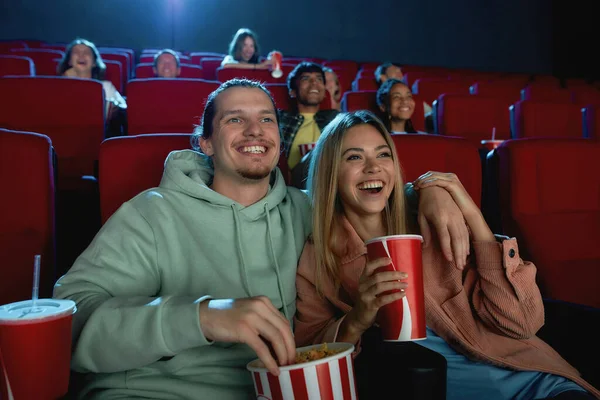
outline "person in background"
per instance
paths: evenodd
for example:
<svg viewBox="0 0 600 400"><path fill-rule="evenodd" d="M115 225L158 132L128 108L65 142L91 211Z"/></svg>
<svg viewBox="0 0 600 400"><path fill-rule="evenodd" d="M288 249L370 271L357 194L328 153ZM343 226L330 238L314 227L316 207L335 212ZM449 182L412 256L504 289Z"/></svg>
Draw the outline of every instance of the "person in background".
<svg viewBox="0 0 600 400"><path fill-rule="evenodd" d="M394 79L403 80L404 77L401 66L390 62L387 62L382 64L377 67L374 73L375 78L378 85L379 86L384 82L389 79Z"/></svg>
<svg viewBox="0 0 600 400"><path fill-rule="evenodd" d="M170 49L163 49L155 55L153 62L153 71L156 77L167 78L178 78L181 72L180 61L178 54L174 51Z"/></svg>
<svg viewBox="0 0 600 400"><path fill-rule="evenodd" d="M385 81L378 89L376 98L378 106L382 114L382 120L387 129L392 133L419 133L426 134L426 132L418 131L414 128L411 118L415 110L416 105L410 88L403 82L397 79L392 78Z"/></svg>
<svg viewBox="0 0 600 400"><path fill-rule="evenodd" d="M278 110L279 125L282 136L282 150L292 174L292 185L300 188L304 188L304 182L308 168L308 161L310 152L303 157L299 145L315 143L326 125L338 114L337 110L329 109L321 110L320 106L325 97L326 85L325 73L321 65L310 62L301 62L288 75L287 82L289 94L293 101L292 110Z"/></svg>
<svg viewBox="0 0 600 400"><path fill-rule="evenodd" d="M228 54L223 60L221 66L223 68L261 69L269 69L273 62L269 59L260 62L260 48L258 42L256 33L247 28L241 28L235 34L229 46Z"/></svg>
<svg viewBox="0 0 600 400"><path fill-rule="evenodd" d="M84 39L76 39L67 46L64 57L60 62L57 69L58 75L68 77L73 77L85 79L93 79L101 81L104 90L106 103L106 114L109 120L118 108L126 109L127 107L125 100L110 81L104 80L106 67L94 43Z"/></svg>
<svg viewBox="0 0 600 400"><path fill-rule="evenodd" d="M328 67L322 67L325 74L325 84L326 88L330 95L331 103L331 109L334 110L341 111L341 98L342 96L341 89L338 77L334 70Z"/></svg>
<svg viewBox="0 0 600 400"><path fill-rule="evenodd" d="M381 333L374 346L363 339L364 350L356 356L357 378L360 389L359 364L367 371L370 394L379 387L389 399L390 387L400 387L401 374L394 372L394 367L423 357L431 357L431 351L444 355L447 362L447 400L592 399L600 393L582 378L574 368L535 334L544 325L544 307L539 289L535 281L536 269L533 263L521 260L516 239L493 236L480 210L455 175L429 172L412 183L418 191L437 185L448 190L462 213L470 231L471 255L464 266L445 260L436 238L423 247L423 275L427 330L427 339L413 343L381 342ZM368 110L338 115L326 128L313 151L308 185L313 207L313 232L302 253L297 272L297 313L294 321L296 346L328 342L349 342L357 345L367 330L379 330L374 325L379 308L405 296L405 271L376 271L391 262L389 258L368 259L365 241L381 236L418 233L417 224L407 216L400 165L392 138L379 119ZM407 356L407 347L412 349L413 356Z"/></svg>
<svg viewBox="0 0 600 400"><path fill-rule="evenodd" d="M85 375L79 398L98 400L120 398L187 399L246 399L253 393L252 378L244 366L257 355L274 374L295 358L295 347L290 324L295 312L295 285L298 260L311 230L311 206L306 194L285 184L277 165L281 145L274 100L260 83L243 79L234 79L224 83L208 96L200 126L193 136L193 150L174 151L168 155L159 187L146 190L122 205L106 223L69 271L55 284L54 297L73 299L79 308L73 319L72 370ZM419 215L446 235L447 250L458 260L466 257L465 244L466 227L456 205L446 190L434 187L422 191L417 197Z"/></svg>

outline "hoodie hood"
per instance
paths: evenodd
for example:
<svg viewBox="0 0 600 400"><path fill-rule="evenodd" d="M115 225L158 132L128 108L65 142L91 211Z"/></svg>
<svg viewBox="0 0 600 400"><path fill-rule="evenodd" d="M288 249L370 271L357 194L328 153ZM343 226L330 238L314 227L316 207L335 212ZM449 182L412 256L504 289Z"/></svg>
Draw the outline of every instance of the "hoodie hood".
<svg viewBox="0 0 600 400"><path fill-rule="evenodd" d="M253 221L264 216L265 210L270 211L283 201L287 194L287 187L280 171L276 167L271 173L269 191L265 197L252 205L246 207L229 198L214 191L210 188L214 174L214 170L204 155L192 150L171 151L166 160L164 173L159 187L181 192L195 198L209 202L214 205L226 207L235 207L247 218Z"/></svg>

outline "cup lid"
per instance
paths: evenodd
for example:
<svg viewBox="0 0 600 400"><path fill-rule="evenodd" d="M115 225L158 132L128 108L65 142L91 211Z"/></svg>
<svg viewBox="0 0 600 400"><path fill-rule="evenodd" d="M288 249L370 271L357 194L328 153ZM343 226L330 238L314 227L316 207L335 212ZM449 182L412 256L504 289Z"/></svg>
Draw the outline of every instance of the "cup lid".
<svg viewBox="0 0 600 400"><path fill-rule="evenodd" d="M372 243L381 241L398 240L404 240L409 239L413 240L417 239L423 242L423 238L421 235L409 234L406 234L402 235L393 235L377 237L369 240L365 242L365 246Z"/></svg>
<svg viewBox="0 0 600 400"><path fill-rule="evenodd" d="M36 308L32 310L32 300L28 300L4 305L0 306L0 322L5 321L19 322L28 321L61 315L62 314L71 313L75 312L76 308L75 302L71 300L55 299L39 299L36 304Z"/></svg>

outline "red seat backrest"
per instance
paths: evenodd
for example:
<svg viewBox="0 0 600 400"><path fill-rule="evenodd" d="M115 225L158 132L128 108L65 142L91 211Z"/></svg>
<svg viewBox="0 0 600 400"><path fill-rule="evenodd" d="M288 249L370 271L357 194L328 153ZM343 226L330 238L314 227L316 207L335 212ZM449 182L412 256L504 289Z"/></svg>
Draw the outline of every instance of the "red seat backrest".
<svg viewBox="0 0 600 400"><path fill-rule="evenodd" d="M404 77L403 80L412 88L415 82L420 79L446 80L448 79L448 75L442 72L436 71L428 71L424 70L416 71L406 71L403 67L403 73Z"/></svg>
<svg viewBox="0 0 600 400"><path fill-rule="evenodd" d="M600 90L597 89L590 85L581 85L579 86L574 86L570 88L573 95L573 102L582 106L593 105L600 106Z"/></svg>
<svg viewBox="0 0 600 400"><path fill-rule="evenodd" d="M129 54L122 52L102 51L104 52L100 52L103 61L115 61L121 63L123 79L124 84L131 75L131 64L132 62L130 58Z"/></svg>
<svg viewBox="0 0 600 400"><path fill-rule="evenodd" d="M28 45L23 41L0 41L0 53L10 53L12 49L28 49Z"/></svg>
<svg viewBox="0 0 600 400"><path fill-rule="evenodd" d="M35 76L35 67L33 62L31 58L19 56L7 55L0 55L0 77L12 75Z"/></svg>
<svg viewBox="0 0 600 400"><path fill-rule="evenodd" d="M104 79L110 81L120 93L124 94L125 76L123 72L123 68L120 62L108 60L104 60L106 67L106 71Z"/></svg>
<svg viewBox="0 0 600 400"><path fill-rule="evenodd" d="M83 175L93 175L95 162L98 158L99 147L104 137L104 101L102 85L99 81L84 79L56 77L13 77L0 79L0 94L12 100L5 103L0 114L0 126L11 129L37 132L50 136L58 157L58 179L62 188L73 183L77 185Z"/></svg>
<svg viewBox="0 0 600 400"><path fill-rule="evenodd" d="M29 49L27 50L13 50L10 54L30 58L34 61L35 67L36 75L41 76L57 76L57 65L64 56L64 52L56 50L42 49Z"/></svg>
<svg viewBox="0 0 600 400"><path fill-rule="evenodd" d="M560 102L569 103L573 101L571 90L564 89L552 84L534 82L523 88L521 94L522 100L528 100L544 102Z"/></svg>
<svg viewBox="0 0 600 400"><path fill-rule="evenodd" d="M589 138L595 140L600 140L600 105L596 106L594 105L590 105L582 109L583 114L584 134L584 138Z"/></svg>
<svg viewBox="0 0 600 400"><path fill-rule="evenodd" d="M521 90L523 86L518 83L510 82L512 81L505 82L498 80L499 81L487 82L482 82L480 81L473 84L470 88L470 94L479 95L489 97L501 98L514 103L521 100Z"/></svg>
<svg viewBox="0 0 600 400"><path fill-rule="evenodd" d="M546 103L523 100L514 104L511 116L511 125L514 138L548 137L579 138L583 137L582 113L580 105L565 103Z"/></svg>
<svg viewBox="0 0 600 400"><path fill-rule="evenodd" d="M201 65L201 61L205 58L219 58L222 60L226 55L221 53L211 52L192 52L191 54L190 52L191 63L195 65Z"/></svg>
<svg viewBox="0 0 600 400"><path fill-rule="evenodd" d="M600 176L598 172L598 160L600 156L600 144L586 139L522 139L507 141L497 148L499 190L504 234L519 238L521 252L537 265L537 277L544 296L560 300L600 307L600 297L597 286L600 279L600 193Z"/></svg>
<svg viewBox="0 0 600 400"><path fill-rule="evenodd" d="M373 77L371 73L370 75L357 78L353 83L353 90L358 91L372 90L376 91L378 90L378 86L376 81Z"/></svg>
<svg viewBox="0 0 600 400"><path fill-rule="evenodd" d="M420 134L394 134L392 135L405 181L409 183L428 171L450 172L456 174L465 188L477 205L481 207L482 185L482 178L481 163L477 146L467 140L460 138Z"/></svg>
<svg viewBox="0 0 600 400"><path fill-rule="evenodd" d="M469 94L470 83L462 81L443 80L435 79L419 79L412 85L412 92L420 97L431 106L433 106L433 102L441 95L447 93Z"/></svg>
<svg viewBox="0 0 600 400"><path fill-rule="evenodd" d="M220 67L224 57L217 57L211 58L207 57L203 57L200 61L200 65L203 71L203 79L208 80L217 80L217 75L216 70ZM193 61L194 65L196 63Z"/></svg>
<svg viewBox="0 0 600 400"><path fill-rule="evenodd" d="M190 149L190 134L153 134L151 135L143 135L111 138L104 141L100 148L99 171L99 181L102 224L124 203L146 189L158 186L162 177L166 157L172 150Z"/></svg>
<svg viewBox="0 0 600 400"><path fill-rule="evenodd" d="M357 91L353 92L346 92L343 97L342 102L342 111L349 112L359 110L369 110L378 114L379 111L376 100L377 91Z"/></svg>
<svg viewBox="0 0 600 400"><path fill-rule="evenodd" d="M477 95L445 94L439 97L436 112L436 133L442 135L463 137L473 141L478 144L482 140L489 140L492 136L493 128L496 128L495 138L499 140L510 139L510 116L509 109L510 103L505 100Z"/></svg>
<svg viewBox="0 0 600 400"><path fill-rule="evenodd" d="M150 79L135 79L128 82L128 129L131 134L157 133L179 133L192 132L195 125L199 123L206 99L211 92L218 88L219 83L197 79L169 79L154 78Z"/></svg>
<svg viewBox="0 0 600 400"><path fill-rule="evenodd" d="M36 254L41 255L41 266L40 295L44 297L51 295L54 281L55 234L54 229L54 205L55 193L52 143L47 136L28 132L20 132L0 129L0 179L10 191L1 197L0 206L0 305L30 298L33 278L33 261Z"/></svg>
<svg viewBox="0 0 600 400"><path fill-rule="evenodd" d="M275 102L277 109L289 110L291 102L288 91L287 85L283 84L266 84L265 86L270 92Z"/></svg>

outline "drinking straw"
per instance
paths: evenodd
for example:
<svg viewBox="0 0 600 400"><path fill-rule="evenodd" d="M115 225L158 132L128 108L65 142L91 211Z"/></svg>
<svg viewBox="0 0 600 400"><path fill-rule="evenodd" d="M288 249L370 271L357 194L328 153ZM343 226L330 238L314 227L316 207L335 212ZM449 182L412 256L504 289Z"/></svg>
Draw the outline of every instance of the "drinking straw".
<svg viewBox="0 0 600 400"><path fill-rule="evenodd" d="M37 303L39 295L39 288L40 268L40 264L41 256L39 255L35 255L34 258L34 274L33 278L32 301L32 310L35 310L36 308Z"/></svg>

